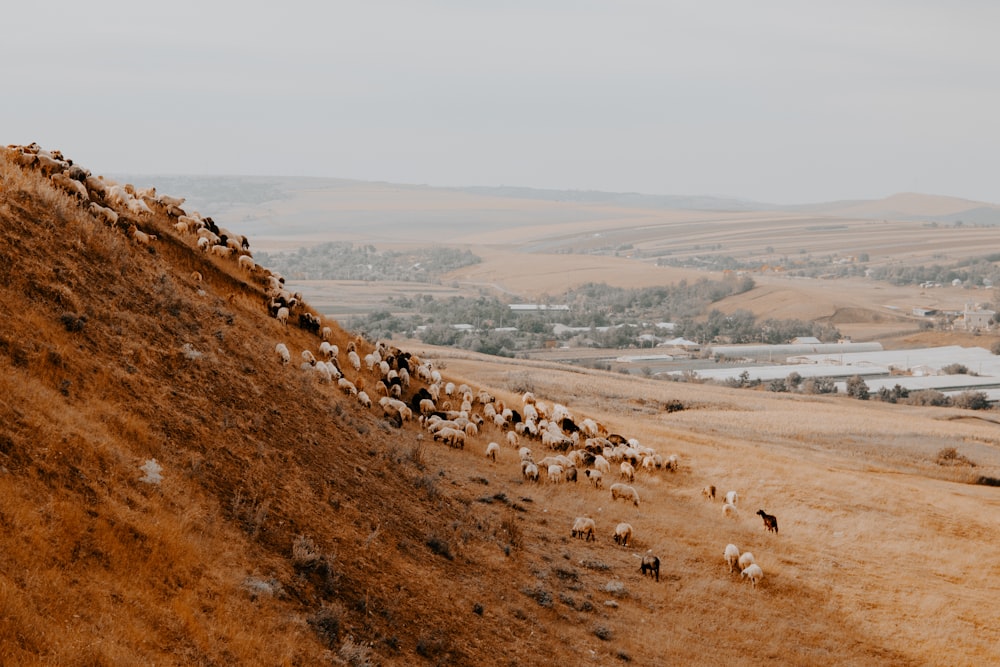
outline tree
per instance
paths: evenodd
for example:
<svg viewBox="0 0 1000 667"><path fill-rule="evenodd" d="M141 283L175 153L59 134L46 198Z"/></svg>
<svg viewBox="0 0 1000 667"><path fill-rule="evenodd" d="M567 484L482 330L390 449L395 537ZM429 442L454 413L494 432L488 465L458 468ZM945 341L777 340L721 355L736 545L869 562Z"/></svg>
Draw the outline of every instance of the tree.
<svg viewBox="0 0 1000 667"><path fill-rule="evenodd" d="M859 375L855 375L848 379L846 383L846 391L849 396L862 400L868 400L870 395L869 389L867 385Z"/></svg>

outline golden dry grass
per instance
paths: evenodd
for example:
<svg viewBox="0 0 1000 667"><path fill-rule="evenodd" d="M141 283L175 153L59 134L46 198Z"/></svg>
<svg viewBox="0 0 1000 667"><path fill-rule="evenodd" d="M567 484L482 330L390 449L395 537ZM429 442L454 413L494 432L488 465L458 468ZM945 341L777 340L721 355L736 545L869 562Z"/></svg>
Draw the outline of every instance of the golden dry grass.
<svg viewBox="0 0 1000 667"><path fill-rule="evenodd" d="M294 367L276 364L273 347L281 339L296 353L318 347L317 338L266 317L258 284L244 282L232 263L198 256L157 217L144 223L162 238L148 250L94 221L37 177L0 161L0 638L3 665L75 665L554 664L630 664L979 665L1000 661L993 612L996 493L934 463L937 450L949 445L978 463L977 474L996 475L997 424L960 411L867 404L835 397L796 397L644 380L610 373L410 346L456 381L466 380L515 405L524 386L668 454L681 455L680 473L640 473L635 484L643 501L637 509L587 485L525 484L513 449L505 444L495 465L483 456L484 445L500 435L488 430L459 451L431 442L411 423L400 430ZM721 552L729 541L755 553L766 575L757 591L726 571ZM741 516L730 521L698 492L705 483L741 493ZM589 544L569 537L573 518L585 514L597 519L598 540ZM662 559L660 583L640 577L638 556L650 548ZM635 546L615 547L610 534L621 519L635 527ZM140 466L151 457L161 462L164 482L142 483ZM781 533L766 534L754 512L759 506L779 517ZM684 412L664 412L671 399L685 403ZM334 340L344 349L351 336L338 329ZM185 357L184 344L203 354L198 360Z"/></svg>

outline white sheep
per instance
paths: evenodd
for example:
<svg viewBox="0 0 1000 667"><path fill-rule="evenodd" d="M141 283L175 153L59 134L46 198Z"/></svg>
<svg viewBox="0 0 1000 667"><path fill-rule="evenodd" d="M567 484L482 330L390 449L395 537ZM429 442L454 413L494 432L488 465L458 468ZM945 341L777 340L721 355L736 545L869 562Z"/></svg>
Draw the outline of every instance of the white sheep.
<svg viewBox="0 0 1000 667"><path fill-rule="evenodd" d="M533 461L533 454L531 449L526 446L522 446L519 450L519 457L521 461Z"/></svg>
<svg viewBox="0 0 1000 667"><path fill-rule="evenodd" d="M585 474L591 483L593 483L596 489L601 489L603 486L603 475L602 471L593 469L586 469Z"/></svg>
<svg viewBox="0 0 1000 667"><path fill-rule="evenodd" d="M723 506L722 511L724 517L731 518L737 518L739 515L736 505L727 502Z"/></svg>
<svg viewBox="0 0 1000 667"><path fill-rule="evenodd" d="M627 546L632 539L633 533L633 529L630 524L623 522L617 525L614 534L613 538L616 544L620 544L622 546Z"/></svg>
<svg viewBox="0 0 1000 667"><path fill-rule="evenodd" d="M620 483L616 483L610 487L612 498L612 500L622 499L631 500L636 507L638 507L640 502L638 493L633 487Z"/></svg>
<svg viewBox="0 0 1000 667"><path fill-rule="evenodd" d="M301 354L302 358L306 362L311 366L316 366L317 362L316 358L310 350L303 350Z"/></svg>
<svg viewBox="0 0 1000 667"><path fill-rule="evenodd" d="M574 522L571 532L571 537L577 537L582 538L586 541L596 541L596 523L592 518L584 517L577 517Z"/></svg>
<svg viewBox="0 0 1000 667"><path fill-rule="evenodd" d="M564 482L564 469L562 465L556 464L550 464L547 468L547 472L549 481L555 483Z"/></svg>
<svg viewBox="0 0 1000 667"><path fill-rule="evenodd" d="M621 479L626 480L630 482L634 481L635 475L635 470L633 465L627 461L623 461L620 465L620 475Z"/></svg>
<svg viewBox="0 0 1000 667"><path fill-rule="evenodd" d="M754 588L756 587L763 577L763 572L760 566L755 563L749 566L741 572L741 576L750 580Z"/></svg>
<svg viewBox="0 0 1000 667"><path fill-rule="evenodd" d="M526 481L531 481L538 482L539 478L539 470L537 465L530 461L522 461L522 474Z"/></svg>
<svg viewBox="0 0 1000 667"><path fill-rule="evenodd" d="M738 562L740 556L740 552L737 546L733 544L728 544L725 549L724 554L725 560L729 567L731 572L736 571Z"/></svg>
<svg viewBox="0 0 1000 667"><path fill-rule="evenodd" d="M517 434L513 431L509 431L506 435L506 439L508 444L513 447L518 447L519 443L519 439Z"/></svg>
<svg viewBox="0 0 1000 667"><path fill-rule="evenodd" d="M339 351L336 346L325 340L320 343L319 350L320 354L326 359L328 360L336 357Z"/></svg>
<svg viewBox="0 0 1000 667"><path fill-rule="evenodd" d="M238 258L238 267L249 273L253 273L256 269L256 265L252 257L248 255L240 255Z"/></svg>
<svg viewBox="0 0 1000 667"><path fill-rule="evenodd" d="M491 442L487 445L485 455L489 458L494 462L496 462L496 458L500 450L500 445L495 442Z"/></svg>
<svg viewBox="0 0 1000 667"><path fill-rule="evenodd" d="M135 242L140 245L149 245L158 238L155 234L148 234L138 229L134 224L129 227L129 233Z"/></svg>
<svg viewBox="0 0 1000 667"><path fill-rule="evenodd" d="M356 386L352 382L345 378L342 377L338 379L338 386L345 394L350 395L356 397L358 393Z"/></svg>
<svg viewBox="0 0 1000 667"><path fill-rule="evenodd" d="M276 318L282 325L287 327L287 323L289 316L289 309L286 307L282 307L278 309L276 314ZM219 247L221 246L213 246L213 248Z"/></svg>
<svg viewBox="0 0 1000 667"><path fill-rule="evenodd" d="M610 475L610 464L608 460L602 455L598 454L595 457L593 465L595 469L604 473Z"/></svg>
<svg viewBox="0 0 1000 667"><path fill-rule="evenodd" d="M668 458L665 465L666 468L671 471L674 472L678 471L679 467L679 457L675 454L671 454Z"/></svg>
<svg viewBox="0 0 1000 667"><path fill-rule="evenodd" d="M278 343L275 347L275 352L277 353L279 360L282 365L286 365L290 362L291 356L289 351L287 347L284 343Z"/></svg>
<svg viewBox="0 0 1000 667"><path fill-rule="evenodd" d="M725 498L725 502L734 506L738 505L738 496L737 492L731 490L726 493Z"/></svg>
<svg viewBox="0 0 1000 667"><path fill-rule="evenodd" d="M357 397L358 402L364 407L370 409L372 406L372 402L370 398L366 392L362 390L358 392Z"/></svg>
<svg viewBox="0 0 1000 667"><path fill-rule="evenodd" d="M361 370L361 360L357 352L353 349L348 351L348 360L350 364L356 372Z"/></svg>
<svg viewBox="0 0 1000 667"><path fill-rule="evenodd" d="M716 496L716 487L713 485L708 485L703 488L701 492L703 496L710 500L714 500Z"/></svg>
<svg viewBox="0 0 1000 667"><path fill-rule="evenodd" d="M745 570L746 568L755 563L755 558L753 554L749 551L741 554L738 559L738 566L741 571Z"/></svg>

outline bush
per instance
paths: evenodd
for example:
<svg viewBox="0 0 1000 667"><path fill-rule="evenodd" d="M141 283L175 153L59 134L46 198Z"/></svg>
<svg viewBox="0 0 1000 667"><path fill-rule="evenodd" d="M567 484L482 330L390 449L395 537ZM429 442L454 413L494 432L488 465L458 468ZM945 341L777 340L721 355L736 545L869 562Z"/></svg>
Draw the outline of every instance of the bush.
<svg viewBox="0 0 1000 667"><path fill-rule="evenodd" d="M974 410L982 410L989 409L990 405L986 393L981 391L973 391L969 390L957 395L952 398L952 406L960 408Z"/></svg>
<svg viewBox="0 0 1000 667"><path fill-rule="evenodd" d="M846 383L846 391L848 395L859 400L868 400L870 395L869 387L859 375L855 375L848 379Z"/></svg>
<svg viewBox="0 0 1000 667"><path fill-rule="evenodd" d="M939 391L927 389L929 390L922 390L910 393L906 401L907 404L919 406L926 406L945 407L950 405L951 401L946 395Z"/></svg>
<svg viewBox="0 0 1000 667"><path fill-rule="evenodd" d="M802 392L809 394L828 394L837 392L836 386L831 378L809 378L802 382Z"/></svg>
<svg viewBox="0 0 1000 667"><path fill-rule="evenodd" d="M936 464L943 466L956 466L960 465L974 467L976 464L963 455L959 454L955 447L945 447L938 452L936 458Z"/></svg>
<svg viewBox="0 0 1000 667"><path fill-rule="evenodd" d="M942 368L942 372L949 375L954 374L969 374L969 370L965 365L957 363L953 363Z"/></svg>

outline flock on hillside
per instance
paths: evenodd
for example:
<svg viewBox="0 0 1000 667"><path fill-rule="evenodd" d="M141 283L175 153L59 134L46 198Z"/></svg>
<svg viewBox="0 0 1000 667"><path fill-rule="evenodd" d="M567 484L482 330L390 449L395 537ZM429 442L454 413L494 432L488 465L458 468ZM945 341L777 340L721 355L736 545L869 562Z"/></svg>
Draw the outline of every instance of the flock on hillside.
<svg viewBox="0 0 1000 667"><path fill-rule="evenodd" d="M319 340L315 349L302 349L297 367L356 400L363 409L377 410L397 427L414 421L434 440L462 450L473 441L488 440L482 451L493 466L503 461L501 442L516 453L523 483L530 484L577 485L582 472L592 490L603 490L606 481L612 501L622 500L638 509L641 497L634 483L643 476L679 471L680 462L678 454L664 455L632 438L610 432L603 424L590 418L578 419L566 406L556 403L550 405L526 391L520 398L520 405L510 405L486 391L447 381L433 365L382 341L372 343L357 335L342 352L332 341L333 329L307 307L300 294L287 291L283 277L253 261L248 239L220 227L209 217L182 209L185 199L156 193L155 188L138 189L91 173L60 154L34 145L6 147L7 158L24 169L37 170L98 220L129 235L135 244L147 246L160 240L157 232L169 231L215 261L232 261L262 289L264 309L284 327L292 320ZM756 587L764 573L751 554L729 544L722 555L731 572L737 570ZM584 516L575 519L569 536L596 542L597 528L594 518ZM634 529L628 522L619 522L611 536L614 543L626 549L634 544ZM659 579L660 558L648 551L641 558L640 572ZM738 518L738 493L729 490L722 508L723 517ZM285 342L277 342L274 349L279 364L292 364L292 353ZM758 509L766 530L777 533L777 518ZM169 217L170 229L159 228L153 223L154 212ZM706 486L701 493L710 500L715 500L715 486ZM202 280L197 271L191 278Z"/></svg>

